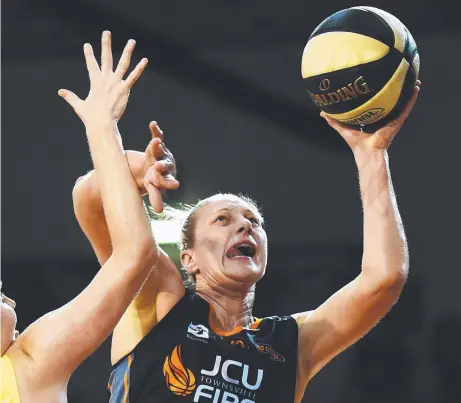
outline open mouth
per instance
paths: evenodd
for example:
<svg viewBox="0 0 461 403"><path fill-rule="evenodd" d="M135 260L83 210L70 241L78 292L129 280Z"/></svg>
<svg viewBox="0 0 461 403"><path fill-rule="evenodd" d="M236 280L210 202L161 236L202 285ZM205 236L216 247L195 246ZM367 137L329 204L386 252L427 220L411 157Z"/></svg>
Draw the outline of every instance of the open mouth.
<svg viewBox="0 0 461 403"><path fill-rule="evenodd" d="M244 241L233 246L227 251L226 256L227 257L231 259L240 258L253 258L256 254L256 246L250 242Z"/></svg>

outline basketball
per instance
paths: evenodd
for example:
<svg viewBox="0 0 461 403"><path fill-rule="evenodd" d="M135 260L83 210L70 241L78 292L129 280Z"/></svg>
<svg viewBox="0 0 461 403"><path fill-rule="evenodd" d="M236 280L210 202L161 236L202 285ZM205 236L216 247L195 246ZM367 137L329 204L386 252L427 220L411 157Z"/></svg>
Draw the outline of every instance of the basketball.
<svg viewBox="0 0 461 403"><path fill-rule="evenodd" d="M406 105L411 97L419 74L420 60L416 44L410 32L399 19L387 12L373 7L353 7L335 13L323 21L312 33L304 49L301 68L304 85L313 102L330 117L349 126L357 128L361 127L363 131L373 132L396 118Z"/></svg>

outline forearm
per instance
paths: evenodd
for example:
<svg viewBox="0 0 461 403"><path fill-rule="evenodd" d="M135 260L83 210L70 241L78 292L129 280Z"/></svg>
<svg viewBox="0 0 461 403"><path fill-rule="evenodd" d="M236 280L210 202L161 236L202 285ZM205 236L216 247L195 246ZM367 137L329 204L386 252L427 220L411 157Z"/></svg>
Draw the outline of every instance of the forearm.
<svg viewBox="0 0 461 403"><path fill-rule="evenodd" d="M357 162L359 173L360 187L363 206L364 222L364 247L362 265L362 272L377 279L391 284L400 283L406 279L408 273L409 261L407 244L403 226L394 192L390 173L388 155L386 151L380 151L363 158Z"/></svg>
<svg viewBox="0 0 461 403"><path fill-rule="evenodd" d="M74 187L72 195L75 215L82 230L92 245L94 250L101 265L105 263L112 254L112 245L103 207L100 188L97 173L93 170L78 179ZM125 153L131 172L137 184L139 193L144 195L145 191L143 182L143 178L146 167L145 156L143 152L126 150Z"/></svg>
<svg viewBox="0 0 461 403"><path fill-rule="evenodd" d="M153 244L151 231L139 193L138 187L133 177L127 162L116 124L109 120L105 120L95 124L87 125L87 135L95 170L97 174L102 203L104 207L104 213L114 253L118 251L131 253L142 252L144 248L149 247Z"/></svg>

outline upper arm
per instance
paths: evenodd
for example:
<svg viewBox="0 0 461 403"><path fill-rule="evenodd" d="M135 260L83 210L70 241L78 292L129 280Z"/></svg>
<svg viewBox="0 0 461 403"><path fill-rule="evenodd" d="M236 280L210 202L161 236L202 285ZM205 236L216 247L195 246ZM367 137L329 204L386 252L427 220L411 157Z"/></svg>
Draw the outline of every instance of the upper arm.
<svg viewBox="0 0 461 403"><path fill-rule="evenodd" d="M132 351L136 346L149 332L171 309L180 299L184 295L185 291L184 285L180 275L174 263L165 252L161 250L159 261L143 285L141 290L132 302L115 328L112 338L111 355L111 360L113 364Z"/></svg>
<svg viewBox="0 0 461 403"><path fill-rule="evenodd" d="M298 322L299 332L299 354L298 361L305 378L309 380L325 365L333 358L355 342L373 328L384 315L389 311L396 301L402 290L404 281L390 284L377 281L363 273L351 282L334 294L330 298L314 311L293 315Z"/></svg>
<svg viewBox="0 0 461 403"><path fill-rule="evenodd" d="M102 265L108 260L112 253L112 245L103 207L99 186L95 171L91 171L84 176L78 179L73 191L73 200L74 212L78 222L82 230L91 244L93 249L100 264Z"/></svg>
<svg viewBox="0 0 461 403"><path fill-rule="evenodd" d="M68 379L77 366L81 363L100 346L112 331L129 304L142 284L149 269L154 263L152 258L147 258L141 263L135 263L123 257L112 256L87 287L71 301L62 307L44 316L30 326L20 337L18 341L23 349L34 361L41 377L46 381L48 374L53 380L57 378ZM144 265L141 271L139 265Z"/></svg>

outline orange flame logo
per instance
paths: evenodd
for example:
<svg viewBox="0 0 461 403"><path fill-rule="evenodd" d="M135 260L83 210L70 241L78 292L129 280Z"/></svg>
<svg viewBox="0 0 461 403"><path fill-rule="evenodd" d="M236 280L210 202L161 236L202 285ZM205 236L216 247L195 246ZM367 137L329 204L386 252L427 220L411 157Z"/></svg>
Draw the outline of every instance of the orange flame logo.
<svg viewBox="0 0 461 403"><path fill-rule="evenodd" d="M186 396L192 393L196 386L195 376L190 370L186 368L182 360L181 353L181 345L177 345L170 355L166 357L163 368L166 384L170 391L179 396Z"/></svg>

